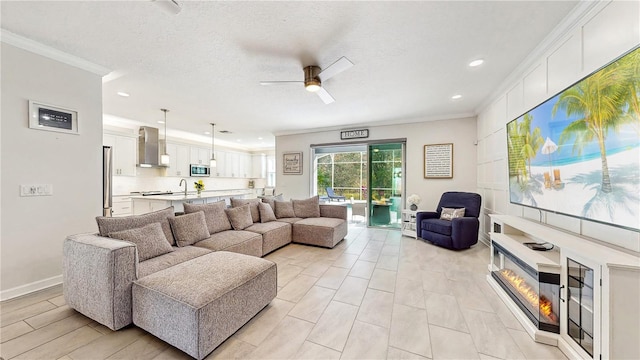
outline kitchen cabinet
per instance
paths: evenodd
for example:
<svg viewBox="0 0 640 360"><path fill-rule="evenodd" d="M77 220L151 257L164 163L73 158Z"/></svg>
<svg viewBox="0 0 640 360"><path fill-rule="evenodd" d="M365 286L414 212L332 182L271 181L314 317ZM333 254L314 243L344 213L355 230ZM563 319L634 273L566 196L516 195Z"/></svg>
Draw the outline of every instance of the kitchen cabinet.
<svg viewBox="0 0 640 360"><path fill-rule="evenodd" d="M136 176L137 152L137 138L135 137L121 136L119 135L103 134L103 145L112 147L113 162L112 165L113 171L112 175L119 176Z"/></svg>
<svg viewBox="0 0 640 360"><path fill-rule="evenodd" d="M132 214L132 204L130 196L114 196L112 199L112 216L115 217L123 216L127 216Z"/></svg>
<svg viewBox="0 0 640 360"><path fill-rule="evenodd" d="M240 161L238 153L230 152L225 153L225 177L238 177L239 171L240 171L239 164Z"/></svg>
<svg viewBox="0 0 640 360"><path fill-rule="evenodd" d="M218 150L215 153L216 162L217 164L215 169L211 169L211 176L218 177L227 177L226 174L226 152Z"/></svg>
<svg viewBox="0 0 640 360"><path fill-rule="evenodd" d="M201 147L191 146L190 149L190 164L209 165L210 161L211 151L210 149Z"/></svg>
<svg viewBox="0 0 640 360"><path fill-rule="evenodd" d="M190 151L189 146L172 143L167 143L167 152L170 156L170 161L169 166L166 171L166 176L170 176L179 177L189 176L190 155Z"/></svg>
<svg viewBox="0 0 640 360"><path fill-rule="evenodd" d="M261 179L266 178L266 155L262 154L252 154L251 157L251 178L257 178Z"/></svg>

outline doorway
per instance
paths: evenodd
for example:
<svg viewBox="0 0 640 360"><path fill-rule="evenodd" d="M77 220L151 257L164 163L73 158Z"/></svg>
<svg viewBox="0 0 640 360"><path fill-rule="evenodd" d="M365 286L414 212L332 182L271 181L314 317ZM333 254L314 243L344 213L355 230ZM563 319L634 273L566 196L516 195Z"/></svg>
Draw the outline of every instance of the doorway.
<svg viewBox="0 0 640 360"><path fill-rule="evenodd" d="M404 187L404 140L399 140L392 142L377 142L353 144L338 144L312 145L313 174L311 182L311 193L319 195L322 202L333 202L326 190L332 190L335 196L344 198L350 210L350 221L364 221L368 227L401 228L401 214L405 198ZM360 212L361 208L366 206L366 211ZM335 202L341 200L334 197Z"/></svg>

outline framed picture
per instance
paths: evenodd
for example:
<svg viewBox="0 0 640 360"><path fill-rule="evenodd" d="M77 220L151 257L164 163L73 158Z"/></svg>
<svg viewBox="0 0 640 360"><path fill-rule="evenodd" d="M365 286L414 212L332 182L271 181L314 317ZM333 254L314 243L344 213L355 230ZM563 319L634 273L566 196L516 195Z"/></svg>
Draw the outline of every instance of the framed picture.
<svg viewBox="0 0 640 360"><path fill-rule="evenodd" d="M449 179L453 178L453 143L447 143L443 144L434 144L424 145L424 179Z"/></svg>
<svg viewBox="0 0 640 360"><path fill-rule="evenodd" d="M283 154L283 174L288 175L286 174L301 175L302 173L302 152L288 152Z"/></svg>
<svg viewBox="0 0 640 360"><path fill-rule="evenodd" d="M59 132L71 134L79 134L78 129L78 117L77 111L40 103L33 101L29 101L29 128L33 129Z"/></svg>

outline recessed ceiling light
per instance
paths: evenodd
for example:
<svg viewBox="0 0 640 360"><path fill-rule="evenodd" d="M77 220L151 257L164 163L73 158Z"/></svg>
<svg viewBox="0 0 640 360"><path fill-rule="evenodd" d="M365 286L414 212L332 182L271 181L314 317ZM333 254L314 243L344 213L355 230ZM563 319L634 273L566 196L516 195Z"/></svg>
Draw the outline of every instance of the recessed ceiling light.
<svg viewBox="0 0 640 360"><path fill-rule="evenodd" d="M235 140L238 142L242 142L242 140L240 139Z"/></svg>
<svg viewBox="0 0 640 360"><path fill-rule="evenodd" d="M124 97L128 97L131 95L128 93L119 91L118 93L117 91L117 95Z"/></svg>
<svg viewBox="0 0 640 360"><path fill-rule="evenodd" d="M158 120L157 123L162 124L164 124L164 121L162 120Z"/></svg>
<svg viewBox="0 0 640 360"><path fill-rule="evenodd" d="M258 137L258 140L262 140L263 138L262 137Z"/></svg>
<svg viewBox="0 0 640 360"><path fill-rule="evenodd" d="M462 97L462 95L458 94L454 95L450 98L454 100L455 100L463 98Z"/></svg>
<svg viewBox="0 0 640 360"><path fill-rule="evenodd" d="M470 67L475 67L480 65L484 63L484 60L482 59L478 59L471 61L469 64Z"/></svg>
<svg viewBox="0 0 640 360"><path fill-rule="evenodd" d="M204 133L205 135L209 135L212 134L208 131L205 131Z"/></svg>

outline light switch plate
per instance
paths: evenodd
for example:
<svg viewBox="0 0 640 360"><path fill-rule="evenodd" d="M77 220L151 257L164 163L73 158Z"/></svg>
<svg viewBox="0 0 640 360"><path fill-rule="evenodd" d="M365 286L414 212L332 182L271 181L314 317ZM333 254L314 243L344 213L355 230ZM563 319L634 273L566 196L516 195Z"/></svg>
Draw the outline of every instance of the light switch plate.
<svg viewBox="0 0 640 360"><path fill-rule="evenodd" d="M53 195L53 184L30 184L26 185L20 185L20 196L24 197L39 196L49 196Z"/></svg>

